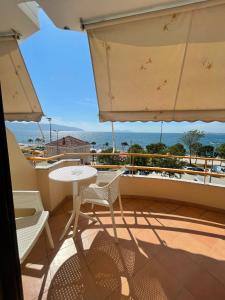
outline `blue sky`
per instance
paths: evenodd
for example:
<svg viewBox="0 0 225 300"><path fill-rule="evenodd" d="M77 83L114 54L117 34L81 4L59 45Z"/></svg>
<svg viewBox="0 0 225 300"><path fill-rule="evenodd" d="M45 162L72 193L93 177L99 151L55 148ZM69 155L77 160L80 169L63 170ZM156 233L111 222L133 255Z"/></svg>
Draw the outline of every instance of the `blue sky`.
<svg viewBox="0 0 225 300"><path fill-rule="evenodd" d="M92 131L111 131L111 126L110 122L100 123L98 119L98 109L91 62L87 38L85 33L61 30L55 27L54 25L42 11L40 11L40 31L28 38L20 44L21 50L45 115L53 118L53 123L79 127L85 130ZM164 132L183 132L192 129L199 129L208 132L225 132L225 124L214 122L209 124L200 122L190 123L185 122L179 123L171 122L169 123L164 123ZM149 122L145 123L138 122L132 123L127 122L125 123L115 123L115 130L124 130L144 132L159 132L160 128L160 123Z"/></svg>

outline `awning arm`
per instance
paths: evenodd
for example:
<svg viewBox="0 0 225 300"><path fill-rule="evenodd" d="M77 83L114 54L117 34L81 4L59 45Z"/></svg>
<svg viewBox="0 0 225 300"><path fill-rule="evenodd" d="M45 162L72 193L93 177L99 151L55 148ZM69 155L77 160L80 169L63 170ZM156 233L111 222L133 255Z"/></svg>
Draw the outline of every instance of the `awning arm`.
<svg viewBox="0 0 225 300"><path fill-rule="evenodd" d="M12 31L8 32L0 32L0 39L3 38L14 38L18 40L21 38L21 34L12 29Z"/></svg>

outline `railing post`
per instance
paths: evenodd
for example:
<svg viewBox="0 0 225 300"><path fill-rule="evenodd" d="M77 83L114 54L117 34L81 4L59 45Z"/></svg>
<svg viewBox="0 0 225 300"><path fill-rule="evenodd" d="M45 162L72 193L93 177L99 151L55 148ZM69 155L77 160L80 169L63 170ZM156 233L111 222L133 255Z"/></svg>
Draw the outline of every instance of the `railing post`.
<svg viewBox="0 0 225 300"><path fill-rule="evenodd" d="M204 175L204 185L206 182L206 173L207 163L207 159L205 159L205 163L204 170L205 174Z"/></svg>
<svg viewBox="0 0 225 300"><path fill-rule="evenodd" d="M134 171L133 169L134 163L134 156L132 154L131 159L132 173L132 178L134 174L133 175Z"/></svg>
<svg viewBox="0 0 225 300"><path fill-rule="evenodd" d="M211 184L212 175L211 177L211 172L210 173L210 177L209 181ZM212 172L213 164L213 159L212 161L211 170Z"/></svg>

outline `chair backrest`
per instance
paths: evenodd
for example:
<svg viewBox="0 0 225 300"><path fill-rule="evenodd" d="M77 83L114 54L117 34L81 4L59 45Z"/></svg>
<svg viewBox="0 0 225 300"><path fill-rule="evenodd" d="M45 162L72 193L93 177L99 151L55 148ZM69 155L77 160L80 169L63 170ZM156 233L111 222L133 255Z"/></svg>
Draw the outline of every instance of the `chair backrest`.
<svg viewBox="0 0 225 300"><path fill-rule="evenodd" d="M122 172L118 171L116 172L111 172L109 173L114 173L111 180L107 185L108 191L108 200L110 203L114 203L119 195L120 194L120 190L119 185L120 177L122 174Z"/></svg>
<svg viewBox="0 0 225 300"><path fill-rule="evenodd" d="M31 209L29 208L34 209L38 212L38 211L42 211L44 210L41 199L40 192L38 191L13 191L14 208L17 209L24 209L22 208Z"/></svg>

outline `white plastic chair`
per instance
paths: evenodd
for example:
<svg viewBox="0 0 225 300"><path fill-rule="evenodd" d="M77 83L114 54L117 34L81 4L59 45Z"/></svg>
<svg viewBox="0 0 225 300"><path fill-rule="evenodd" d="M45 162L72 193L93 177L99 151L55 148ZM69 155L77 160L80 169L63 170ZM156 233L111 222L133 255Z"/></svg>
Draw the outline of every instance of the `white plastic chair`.
<svg viewBox="0 0 225 300"><path fill-rule="evenodd" d="M92 184L85 188L81 192L81 199L82 203L91 203L93 208L94 205L99 205L104 206L109 208L111 214L115 240L118 241L114 214L113 205L117 198L119 199L119 204L121 212L121 216L123 217L123 210L120 192L119 183L120 177L122 173L120 170L116 172L99 172L97 177L96 184Z"/></svg>
<svg viewBox="0 0 225 300"><path fill-rule="evenodd" d="M49 242L51 248L54 248L54 244L48 222L49 212L44 210L41 199L39 191L13 191L14 207L16 209L35 209L35 213L33 215L29 216L22 217L16 218L17 236L19 252L20 261L21 265L31 251L37 241L43 230L45 228L46 232Z"/></svg>

